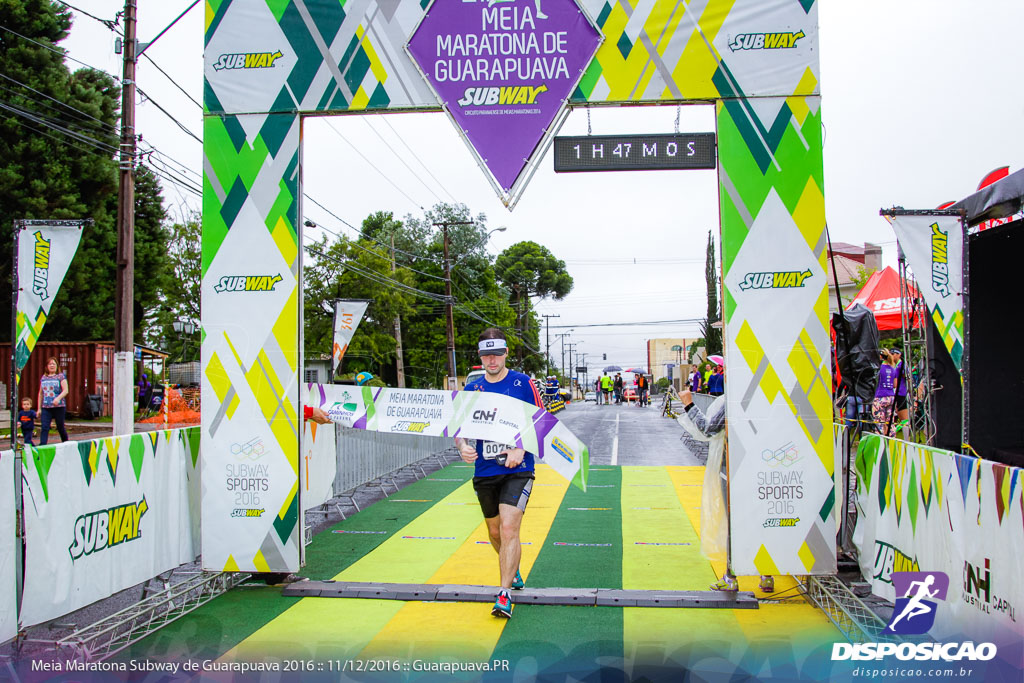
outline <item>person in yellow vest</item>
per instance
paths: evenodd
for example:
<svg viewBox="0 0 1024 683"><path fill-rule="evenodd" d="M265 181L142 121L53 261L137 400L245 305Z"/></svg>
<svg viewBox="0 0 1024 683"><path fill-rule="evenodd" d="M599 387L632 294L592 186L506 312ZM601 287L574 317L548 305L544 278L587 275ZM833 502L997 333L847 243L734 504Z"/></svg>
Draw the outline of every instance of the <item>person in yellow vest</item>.
<svg viewBox="0 0 1024 683"><path fill-rule="evenodd" d="M610 397L613 386L613 379L606 373L601 378L601 386L604 397L604 402L606 405L610 405Z"/></svg>

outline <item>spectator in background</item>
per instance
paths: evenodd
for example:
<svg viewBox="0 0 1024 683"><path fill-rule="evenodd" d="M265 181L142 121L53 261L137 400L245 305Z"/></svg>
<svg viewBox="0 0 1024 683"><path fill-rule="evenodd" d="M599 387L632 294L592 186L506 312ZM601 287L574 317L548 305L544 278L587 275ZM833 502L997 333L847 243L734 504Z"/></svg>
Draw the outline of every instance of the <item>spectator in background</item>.
<svg viewBox="0 0 1024 683"><path fill-rule="evenodd" d="M697 367L695 366L690 377L690 391L697 394L701 389L703 385L701 373Z"/></svg>
<svg viewBox="0 0 1024 683"><path fill-rule="evenodd" d="M40 445L47 445L51 422L56 422L57 430L62 442L66 442L68 437L65 427L66 398L68 394L68 386L65 374L61 372L57 358L52 357L47 361L46 372L41 378L37 404L41 407L40 422L41 426Z"/></svg>
<svg viewBox="0 0 1024 683"><path fill-rule="evenodd" d="M724 369L722 365L717 365L708 379L707 384L708 393L713 396L721 396L724 392Z"/></svg>
<svg viewBox="0 0 1024 683"><path fill-rule="evenodd" d="M23 439L25 445L34 445L32 439L35 421L37 415L33 408L32 398L24 397L21 402L21 410L18 414L18 422L22 431Z"/></svg>
<svg viewBox="0 0 1024 683"><path fill-rule="evenodd" d="M138 407L140 411L146 410L148 408L152 394L152 385L149 381L146 373L143 372L137 385L138 389L137 400L138 398Z"/></svg>
<svg viewBox="0 0 1024 683"><path fill-rule="evenodd" d="M615 404L621 404L622 400L624 386L623 379L620 373L616 373L614 384Z"/></svg>
<svg viewBox="0 0 1024 683"><path fill-rule="evenodd" d="M908 391L909 385L902 356L901 349L892 349L890 353L896 371L894 400L896 409L896 424L893 428L894 434L898 426L904 440L908 438L908 430L905 424L909 419Z"/></svg>
<svg viewBox="0 0 1024 683"><path fill-rule="evenodd" d="M896 363L890 351L884 348L879 350L879 356L882 363L880 367L875 395L871 408L872 418L879 433L885 436L892 436L894 431L890 423L890 418L895 397L895 383L897 375Z"/></svg>

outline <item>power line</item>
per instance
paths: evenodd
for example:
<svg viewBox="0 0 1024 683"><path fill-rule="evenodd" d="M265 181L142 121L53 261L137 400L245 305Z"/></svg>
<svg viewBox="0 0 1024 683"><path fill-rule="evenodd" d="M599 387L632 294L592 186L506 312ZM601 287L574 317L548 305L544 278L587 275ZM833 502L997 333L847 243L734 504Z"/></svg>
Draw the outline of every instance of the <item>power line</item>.
<svg viewBox="0 0 1024 683"><path fill-rule="evenodd" d="M136 89L141 96L145 98L174 123L183 131L195 140L201 144L203 144L203 140L196 135L175 117L171 114L151 97L136 85Z"/></svg>
<svg viewBox="0 0 1024 683"><path fill-rule="evenodd" d="M422 179L394 149L372 124L368 118L362 119L370 129L385 145L392 153L407 169L439 202L443 202L440 196L422 180Z"/></svg>
<svg viewBox="0 0 1024 683"><path fill-rule="evenodd" d="M371 237L363 237L362 230L356 227L336 214L307 193L302 194L307 199L308 199L329 215L364 238L383 247L390 249L389 246ZM400 253L414 260L425 260L434 263L438 262L435 259L405 251L395 247L395 253Z"/></svg>
<svg viewBox="0 0 1024 683"><path fill-rule="evenodd" d="M118 32L117 29L117 20L109 20L98 17L76 7L62 0L56 0L56 1L72 10L97 21L103 24L112 31Z"/></svg>
<svg viewBox="0 0 1024 683"><path fill-rule="evenodd" d="M326 231L351 245L375 256L383 258L387 258L386 256L372 251L361 245L356 241L350 240L346 237L322 225L314 224L319 228ZM423 276L443 281L443 277L417 270L408 266L402 266L402 267L419 274ZM375 242L384 249L390 248L388 246L378 242Z"/></svg>
<svg viewBox="0 0 1024 683"><path fill-rule="evenodd" d="M193 97L154 60L148 54L142 54L149 62L191 101L202 110L203 108L202 104Z"/></svg>
<svg viewBox="0 0 1024 683"><path fill-rule="evenodd" d="M332 125L329 119L325 118L324 122L332 131L355 151L362 159L401 194L421 210L425 210L423 206L404 191L385 174L367 157L354 145Z"/></svg>
<svg viewBox="0 0 1024 683"><path fill-rule="evenodd" d="M121 82L120 78L108 73L102 69L100 69L68 55L66 51L59 50L53 47L27 37L20 34L4 26L0 26L0 30L3 30L46 49L67 59L86 67L106 74L119 83Z"/></svg>
<svg viewBox="0 0 1024 683"><path fill-rule="evenodd" d="M116 126L105 122L73 106L35 89L5 74L0 73L0 77L12 82L19 86L31 91L47 99L62 105L72 111L99 123L104 126L109 127L111 131L116 132ZM22 96L28 97L26 94Z"/></svg>
<svg viewBox="0 0 1024 683"><path fill-rule="evenodd" d="M109 144L91 137L54 124L44 118L34 115L28 110L24 110L15 106L0 101L0 108L38 124L96 148L109 154L113 154L117 153L117 148Z"/></svg>
<svg viewBox="0 0 1024 683"><path fill-rule="evenodd" d="M430 176L452 200L455 204L459 202L455 197L444 185L430 170L428 166L423 162L412 148L407 144L402 136L392 127L387 118L382 118L383 122L388 126L410 153Z"/></svg>
<svg viewBox="0 0 1024 683"><path fill-rule="evenodd" d="M551 326L552 329L565 329L595 327L613 327L636 326L652 326L670 324L690 324L703 322L705 318L691 318L689 319L683 319L652 321L626 322L600 323L565 325Z"/></svg>

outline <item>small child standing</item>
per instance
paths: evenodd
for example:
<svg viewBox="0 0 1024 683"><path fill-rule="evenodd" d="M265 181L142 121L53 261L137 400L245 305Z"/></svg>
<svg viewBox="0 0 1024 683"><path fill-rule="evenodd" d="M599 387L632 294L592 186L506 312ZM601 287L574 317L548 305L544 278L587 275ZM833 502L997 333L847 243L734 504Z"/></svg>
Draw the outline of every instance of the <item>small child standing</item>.
<svg viewBox="0 0 1024 683"><path fill-rule="evenodd" d="M21 410L18 415L18 419L23 436L25 445L34 445L32 439L35 424L36 412L32 410L33 404L32 399L28 398L23 398L21 402Z"/></svg>

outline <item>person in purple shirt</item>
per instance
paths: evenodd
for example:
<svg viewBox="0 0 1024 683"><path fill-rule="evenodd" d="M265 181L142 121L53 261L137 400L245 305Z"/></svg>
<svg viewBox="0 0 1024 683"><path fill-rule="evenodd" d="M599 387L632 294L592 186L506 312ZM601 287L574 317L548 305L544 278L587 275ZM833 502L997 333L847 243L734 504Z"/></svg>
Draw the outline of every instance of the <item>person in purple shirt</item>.
<svg viewBox="0 0 1024 683"><path fill-rule="evenodd" d="M512 602L509 589L521 590L525 584L519 570L521 555L520 529L534 481L534 454L513 445L478 439L475 446L458 436L455 441L462 460L475 466L473 485L484 517L492 547L498 553L501 585L492 612L495 617L511 618ZM466 384L464 391L482 391L507 395L540 408L543 404L538 391L527 375L508 369L506 365L508 346L504 332L497 328L488 328L481 333L478 342L478 352L486 374Z"/></svg>
<svg viewBox="0 0 1024 683"><path fill-rule="evenodd" d="M892 408L895 398L895 387L897 376L897 370L891 353L886 349L880 349L879 353L882 363L879 369L878 381L875 395L872 405L872 416L879 433L885 436L892 436L893 432L889 424Z"/></svg>
<svg viewBox="0 0 1024 683"><path fill-rule="evenodd" d="M908 390L909 386L904 363L902 359L902 352L898 349L893 349L891 353L895 366L896 377L895 380L895 395L894 399L896 407L896 424L901 425L909 419ZM903 437L906 441L907 436L905 427L902 429Z"/></svg>

